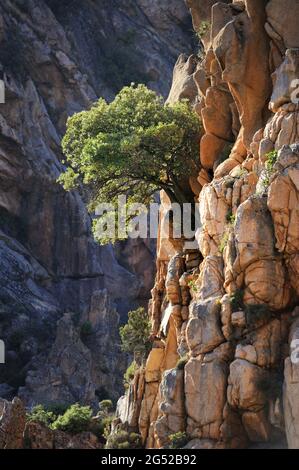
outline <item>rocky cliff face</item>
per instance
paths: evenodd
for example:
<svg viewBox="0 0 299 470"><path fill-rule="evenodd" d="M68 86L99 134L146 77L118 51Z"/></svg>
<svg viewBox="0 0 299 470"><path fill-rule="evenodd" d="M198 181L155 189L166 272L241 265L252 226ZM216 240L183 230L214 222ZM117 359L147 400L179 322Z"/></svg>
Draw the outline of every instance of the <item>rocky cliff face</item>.
<svg viewBox="0 0 299 470"><path fill-rule="evenodd" d="M125 84L141 81L165 95L170 87L172 69L180 49L190 53L192 46L192 33L187 8L178 0L163 2L108 0L87 1L67 0L3 0L0 6L0 63L6 90L6 103L0 106L0 337L6 341L6 364L0 366L0 396L13 397L21 386L20 394L30 403L44 401L79 401L93 403L97 398L118 397L122 386L122 372L126 361L119 351L118 330L119 316L124 317L130 308L147 302L154 275L154 248L146 241L118 247L99 247L91 237L90 220L81 197L75 191L67 195L55 181L63 169L60 142L68 115L90 106L99 95L109 99ZM92 330L84 336L87 324Z"/></svg>
<svg viewBox="0 0 299 470"><path fill-rule="evenodd" d="M158 242L158 270L150 304L150 311L155 341L145 367L138 371L127 395L119 401L117 426L138 429L146 446L158 448L169 445L169 436L178 432L186 432L187 448L299 447L299 417L297 396L299 392L298 367L292 341L298 339L299 211L299 150L297 84L292 81L298 79L299 37L296 19L299 13L298 1L254 0L217 2L210 0L187 0L193 19L194 27L201 35L205 50L204 57L180 57L175 69L173 85L169 102L188 96L203 121L205 133L200 143L200 158L202 171L191 180L195 200L199 201L202 226L196 235L198 250L188 250L161 238ZM162 194L161 234L168 202Z"/></svg>

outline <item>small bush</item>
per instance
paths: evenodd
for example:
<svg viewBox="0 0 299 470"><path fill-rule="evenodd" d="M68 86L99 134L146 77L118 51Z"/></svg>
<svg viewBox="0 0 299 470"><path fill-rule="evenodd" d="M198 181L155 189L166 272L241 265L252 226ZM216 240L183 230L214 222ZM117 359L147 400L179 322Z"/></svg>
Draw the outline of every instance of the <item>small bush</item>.
<svg viewBox="0 0 299 470"><path fill-rule="evenodd" d="M130 442L133 443L138 444L136 445L141 445L141 436L139 434L132 432L134 433L130 433L129 438Z"/></svg>
<svg viewBox="0 0 299 470"><path fill-rule="evenodd" d="M107 400L103 400L99 403L99 407L100 411L109 412L113 410L113 405L112 400L106 399Z"/></svg>
<svg viewBox="0 0 299 470"><path fill-rule="evenodd" d="M115 418L114 415L108 415L104 416L98 415L96 418L91 420L90 424L88 429L95 435L99 438L103 438L107 440L111 432L111 426L112 422Z"/></svg>
<svg viewBox="0 0 299 470"><path fill-rule="evenodd" d="M128 433L127 431L121 430L109 436L108 441L107 439L106 449L138 449L142 447L142 442L141 437L139 434L135 433Z"/></svg>
<svg viewBox="0 0 299 470"><path fill-rule="evenodd" d="M126 371L124 375L124 384L126 385L130 385L130 384L133 379L135 374L138 369L138 366L136 362L134 360L129 366Z"/></svg>
<svg viewBox="0 0 299 470"><path fill-rule="evenodd" d="M78 404L74 404L61 416L59 416L55 422L50 426L54 430L60 430L72 434L76 434L87 431L89 427L92 415L92 411L90 407L81 406Z"/></svg>
<svg viewBox="0 0 299 470"><path fill-rule="evenodd" d="M227 223L228 223L233 226L235 223L236 219L236 215L233 215L231 210L229 210L226 216L226 219Z"/></svg>
<svg viewBox="0 0 299 470"><path fill-rule="evenodd" d="M200 39L202 39L200 38L206 34L206 33L210 31L211 27L211 23L208 21L202 21L197 32Z"/></svg>
<svg viewBox="0 0 299 470"><path fill-rule="evenodd" d="M274 150L275 151L269 152L266 156L266 165L265 165L268 172L272 173L273 171L273 169L278 157L278 151Z"/></svg>
<svg viewBox="0 0 299 470"><path fill-rule="evenodd" d="M130 449L131 447L129 442L128 441L124 441L126 442L119 443L118 448L119 449Z"/></svg>
<svg viewBox="0 0 299 470"><path fill-rule="evenodd" d="M54 413L45 409L43 405L36 405L31 411L31 412L27 414L27 422L35 422L43 424L49 427L56 419L57 417Z"/></svg>
<svg viewBox="0 0 299 470"><path fill-rule="evenodd" d="M127 324L120 328L120 335L122 343L122 350L133 354L138 351L143 353L145 356L149 353L151 347L151 343L149 340L151 328L150 320L148 314L143 307L136 310L128 313L128 320Z"/></svg>
<svg viewBox="0 0 299 470"><path fill-rule="evenodd" d="M257 189L256 193L258 194L266 192L270 184L270 180L274 170L274 166L277 160L278 154L278 152L274 150L274 151L268 153L266 156L265 170L263 171L261 180L260 187L257 187Z"/></svg>
<svg viewBox="0 0 299 470"><path fill-rule="evenodd" d="M229 234L227 230L223 235L220 242L219 249L220 253L224 254L224 250L228 243L229 238Z"/></svg>
<svg viewBox="0 0 299 470"><path fill-rule="evenodd" d="M107 441L111 432L111 427L112 423L115 418L115 416L113 415L111 415L103 419L102 420L103 431L102 435Z"/></svg>
<svg viewBox="0 0 299 470"><path fill-rule="evenodd" d="M198 288L195 280L190 280L188 283L188 285L189 289L195 293L199 292L198 291Z"/></svg>
<svg viewBox="0 0 299 470"><path fill-rule="evenodd" d="M169 447L172 449L180 449L184 447L188 442L188 437L186 433L184 432L178 432L169 436L169 440L170 444Z"/></svg>

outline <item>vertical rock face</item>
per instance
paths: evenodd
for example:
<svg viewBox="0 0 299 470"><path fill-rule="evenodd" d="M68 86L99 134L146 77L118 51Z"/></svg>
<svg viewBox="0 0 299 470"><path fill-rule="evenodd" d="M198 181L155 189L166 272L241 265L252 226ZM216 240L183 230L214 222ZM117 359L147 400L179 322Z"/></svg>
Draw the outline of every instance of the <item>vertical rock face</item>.
<svg viewBox="0 0 299 470"><path fill-rule="evenodd" d="M0 449L19 449L23 447L23 435L25 424L25 409L22 403L18 398L14 398L14 399L11 403L5 400L0 399Z"/></svg>
<svg viewBox="0 0 299 470"><path fill-rule="evenodd" d="M196 31L202 35L204 50L203 57L180 58L176 66L169 102L188 96L202 120L205 132L200 144L201 173L193 177L192 188L199 205L202 227L196 234L199 250L187 250L182 241L174 243L161 237L168 205L164 195L162 201L156 283L151 295L150 311L155 339L154 347L142 372L147 378L149 370L152 381L144 381L137 391L139 420L138 425L146 447L161 447L169 445L169 437L176 432L185 432L189 441L188 448L299 447L298 384L298 343L299 169L298 103L294 79L298 79L299 36L296 24L297 1L284 2L252 0L227 2L199 1L187 0ZM194 83L198 91L194 95Z"/></svg>
<svg viewBox="0 0 299 470"><path fill-rule="evenodd" d="M55 181L63 169L60 142L68 115L89 107L100 95L110 100L125 84L142 81L165 96L170 87L172 68L180 51L192 52L191 20L184 4L178 0L167 1L167 7L146 0L116 1L8 0L0 4L0 68L6 91L6 103L0 105L0 336L6 342L6 366L0 365L0 395L15 396L19 387L27 386L21 391L30 401L41 400L44 392L47 400L61 395L72 400L94 401L95 396L104 398L111 392L115 399L121 391L121 372L125 364L120 355L118 335L118 319L124 320L129 309L147 302L154 275L154 250L147 241L137 241L117 248L97 246L91 234L91 223L81 196L75 192L65 193ZM80 341L80 331L85 322L91 322L93 330L85 345ZM63 327L69 330L64 332L67 349L63 351L61 336ZM74 361L83 361L74 375ZM74 318L62 317L65 311L74 313ZM64 355L64 365L59 364L60 353ZM50 391L53 383L57 383L56 390ZM94 292L101 292L97 298L93 297Z"/></svg>

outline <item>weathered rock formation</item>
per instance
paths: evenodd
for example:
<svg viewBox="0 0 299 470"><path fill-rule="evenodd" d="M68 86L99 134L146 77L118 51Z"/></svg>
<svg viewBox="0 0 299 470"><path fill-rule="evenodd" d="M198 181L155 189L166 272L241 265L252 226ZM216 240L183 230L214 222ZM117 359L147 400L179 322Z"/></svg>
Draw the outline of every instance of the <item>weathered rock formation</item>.
<svg viewBox="0 0 299 470"><path fill-rule="evenodd" d="M205 132L200 144L201 173L193 177L192 188L200 209L201 227L196 234L199 249L191 250L185 247L183 240L167 240L161 236L169 203L163 194L162 201L156 280L150 304L154 343L144 368L138 371L127 395L120 400L118 409L119 425L139 430L147 447L166 447L169 443L169 435L184 431L189 441L187 448L238 448L263 446L299 448L298 361L299 242L299 168L298 97L296 92L299 62L298 1L252 0L225 2L188 0L196 31L203 35L204 57L179 58L169 101L188 97L202 119Z"/></svg>
<svg viewBox="0 0 299 470"><path fill-rule="evenodd" d="M100 247L92 240L90 219L81 196L77 192L65 193L55 181L63 169L60 143L67 117L77 111L88 108L100 95L110 100L125 84L142 81L166 96L170 87L172 68L180 51L192 52L191 22L186 6L179 0L173 0L161 5L159 1L97 0L92 2L52 0L4 0L0 6L0 69L6 90L6 103L0 105L0 337L6 344L6 365L0 365L0 396L13 397L22 386L22 395L30 402L48 400L92 401L110 394L117 399L122 389L122 371L126 363L119 350L117 310L123 321L129 309L147 303L154 278L154 251L148 241L138 241L118 247ZM92 324L93 332L84 345L80 339L80 330L85 321ZM66 312L74 313L72 320L61 316ZM62 341L66 341L66 350L62 349Z"/></svg>

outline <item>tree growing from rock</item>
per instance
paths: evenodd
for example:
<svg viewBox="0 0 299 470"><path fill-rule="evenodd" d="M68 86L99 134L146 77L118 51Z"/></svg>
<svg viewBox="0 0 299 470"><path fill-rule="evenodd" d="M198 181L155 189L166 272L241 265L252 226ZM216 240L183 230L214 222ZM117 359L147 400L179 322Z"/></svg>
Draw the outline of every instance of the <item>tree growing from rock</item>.
<svg viewBox="0 0 299 470"><path fill-rule="evenodd" d="M132 86L125 87L109 105L103 98L92 106L90 110L81 112L68 119L66 133L62 143L63 151L70 166L59 179L67 191L79 187L87 189L90 210L94 211L99 203L111 203L117 206L118 196L126 195L128 204L136 203L149 204L158 190L163 189L174 203L192 202L192 193L188 183L189 175L198 173L199 161L199 141L201 125L197 115L191 108L187 101L180 102L173 105L165 105L163 99L144 85ZM135 215L131 214L126 221L128 226ZM113 241L109 239L100 240L103 243Z"/></svg>
<svg viewBox="0 0 299 470"><path fill-rule="evenodd" d="M122 343L122 350L135 355L143 357L148 353L151 347L150 336L151 328L151 324L147 313L144 308L141 307L136 310L132 311L128 313L128 321L126 325L120 327L120 335Z"/></svg>

